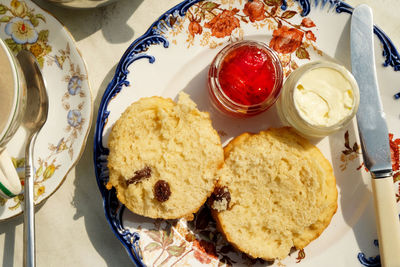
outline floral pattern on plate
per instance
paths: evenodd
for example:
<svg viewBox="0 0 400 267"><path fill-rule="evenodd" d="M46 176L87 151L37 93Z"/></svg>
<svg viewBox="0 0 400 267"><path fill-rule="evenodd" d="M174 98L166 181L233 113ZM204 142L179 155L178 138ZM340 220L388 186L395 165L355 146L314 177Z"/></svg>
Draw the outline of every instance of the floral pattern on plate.
<svg viewBox="0 0 400 267"><path fill-rule="evenodd" d="M147 266L193 266L201 264L206 264L210 266L232 266L233 264L246 265L259 265L272 264L273 261L269 262L262 259L255 259L250 257L246 254L237 250L227 242L223 236L216 228L216 224L211 215L210 209L205 205L196 215L194 220L189 222L182 220L169 221L161 220L156 220L152 221L152 227L147 226L143 227L139 225L138 228L141 238L140 242L141 252ZM301 262L305 257L305 252L303 248L297 252L296 262Z"/></svg>
<svg viewBox="0 0 400 267"><path fill-rule="evenodd" d="M77 161L84 146L90 126L92 111L92 102L85 65L75 46L72 38L63 26L53 17L29 1L13 0L0 0L0 37L4 40L15 55L22 49L28 50L35 56L41 67L46 82L50 103L49 118L39 134L35 147L34 156L35 167L34 186L34 200L37 205L52 194L62 183L67 173ZM25 137L24 132L20 129L11 141L9 146L13 156L13 162L21 178L21 183L23 186L24 168L23 148ZM10 199L0 198L0 220L15 216L22 212L21 205L23 198L22 194Z"/></svg>
<svg viewBox="0 0 400 267"><path fill-rule="evenodd" d="M5 33L10 37L5 39L5 41L11 50L16 54L22 49L29 50L37 59L41 67L43 67L44 59L52 50L51 46L48 39L49 32L48 29L43 29L39 30L39 24L46 23L46 17L41 13L35 12L35 9L30 8L25 1L13 0L8 4L0 4L0 23L5 23Z"/></svg>
<svg viewBox="0 0 400 267"><path fill-rule="evenodd" d="M344 171L347 167L347 163L352 161L358 158L362 157L361 146L355 141L352 146L350 143L349 133L347 130L344 135L344 148L340 157L340 159L342 162L341 166L341 170ZM391 153L391 157L393 174L393 183L400 181L400 138L395 138L393 133L389 133L389 140ZM364 167L364 163L361 163L357 170L364 170L367 172L369 171ZM400 190L399 193L395 195L400 197ZM399 198L397 201L400 202Z"/></svg>
<svg viewBox="0 0 400 267"><path fill-rule="evenodd" d="M290 0L287 6L291 9L283 10L280 8L282 4L280 0L269 0L265 1L257 0L252 1L240 1L239 8L233 2L225 1L221 1L221 3L204 1L195 4L188 9L187 15L182 18L175 14L167 20L161 21L158 25L159 32L162 34L175 36L181 34L184 30L187 36L186 42L188 48L195 45L206 46L213 49L224 44L226 37L231 41L242 40L244 35L244 27L250 25L260 30L272 31L272 38L268 45L278 52L284 71L286 77L299 66L293 59L294 56L298 59L310 60L310 55L308 50L312 49L322 56L322 51L317 48L316 43L316 36L313 31L317 27L311 18L300 16L301 9ZM173 38L172 43L177 44L177 40ZM189 23L184 23L189 19Z"/></svg>

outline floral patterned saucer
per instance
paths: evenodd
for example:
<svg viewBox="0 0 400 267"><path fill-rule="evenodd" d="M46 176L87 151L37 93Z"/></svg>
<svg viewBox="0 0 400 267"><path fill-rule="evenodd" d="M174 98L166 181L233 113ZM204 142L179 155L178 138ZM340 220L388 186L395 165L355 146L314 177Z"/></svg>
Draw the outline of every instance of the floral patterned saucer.
<svg viewBox="0 0 400 267"><path fill-rule="evenodd" d="M14 0L0 0L0 36L15 54L24 49L31 51L41 66L46 83L49 100L49 112L48 119L37 138L34 153L35 171L34 194L35 204L39 204L49 197L60 187L69 171L77 162L84 148L91 123L92 109L92 101L85 64L75 45L73 38L64 26L51 15L30 1ZM7 147L23 183L24 169L24 157L26 134L21 127ZM11 199L0 198L0 221L10 218L22 213L21 204L24 195L20 195Z"/></svg>
<svg viewBox="0 0 400 267"><path fill-rule="evenodd" d="M104 201L105 214L113 232L125 247L133 262L139 266L229 266L233 265L290 266L380 266L369 174L363 166L361 153L355 121L346 128L315 143L333 165L339 193L338 209L327 229L303 250L292 252L285 260L270 262L250 258L231 247L217 230L206 205L199 211L192 222L152 220L133 214L118 201L114 190L107 190L105 185L108 180L107 159L107 139L112 126L127 106L141 97L158 95L175 99L180 90L187 92L201 109L209 112L214 126L218 131L224 144L242 132L254 132L280 125L275 108L254 117L243 120L228 117L215 110L210 102L207 91L207 74L210 63L221 48L232 41L247 39L262 41L278 52L286 76L299 66L308 62L322 59L335 61L350 69L350 22L352 7L340 1L315 1L315 7L311 7L311 0L294 1L272 0L186 0L168 11L152 24L147 32L132 43L120 60L115 75L104 94L100 106L96 124L94 154L96 178ZM398 92L400 81L400 56L391 41L379 28L375 27L375 49L377 70L383 103L389 128L394 176L393 187L400 201L399 185L400 175L399 147L400 143L399 102L394 96Z"/></svg>

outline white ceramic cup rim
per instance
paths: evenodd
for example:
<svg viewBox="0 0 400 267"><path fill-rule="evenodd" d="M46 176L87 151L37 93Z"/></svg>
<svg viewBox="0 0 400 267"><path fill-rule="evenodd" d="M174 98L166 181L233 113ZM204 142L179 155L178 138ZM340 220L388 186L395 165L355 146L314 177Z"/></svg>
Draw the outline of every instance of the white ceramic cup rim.
<svg viewBox="0 0 400 267"><path fill-rule="evenodd" d="M20 193L21 189L21 183L12 161L6 150L7 143L14 132L16 123L18 123L18 116L20 105L20 99L23 89L20 82L19 69L18 63L12 53L3 40L0 40L0 49L3 49L11 68L13 80L13 96L11 112L8 115L8 117L3 129L1 129L0 136L0 156L1 160L0 173L1 171L0 180L0 196L7 198L10 198Z"/></svg>
<svg viewBox="0 0 400 267"><path fill-rule="evenodd" d="M18 110L18 103L19 95L21 92L21 88L19 88L19 77L17 68L14 56L11 53L11 52L3 40L0 40L0 45L2 50L3 49L7 57L12 70L13 80L13 89L14 91L12 107L10 115L8 118L4 128L0 133L0 145L5 137L6 137L9 130L17 114ZM7 144L3 144L4 146ZM0 150L2 149L0 146Z"/></svg>

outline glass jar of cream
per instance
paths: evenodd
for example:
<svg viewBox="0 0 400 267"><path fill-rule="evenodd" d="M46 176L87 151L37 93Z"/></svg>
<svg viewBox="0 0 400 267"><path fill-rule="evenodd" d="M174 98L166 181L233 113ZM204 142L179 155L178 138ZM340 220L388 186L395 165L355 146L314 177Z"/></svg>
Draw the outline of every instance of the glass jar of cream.
<svg viewBox="0 0 400 267"><path fill-rule="evenodd" d="M278 114L283 123L293 127L301 134L310 137L320 138L328 135L340 129L352 120L357 111L359 103L359 91L358 86L352 74L344 67L336 63L325 61L320 61L306 64L300 67L290 74L283 86L281 95L277 102L277 106Z"/></svg>

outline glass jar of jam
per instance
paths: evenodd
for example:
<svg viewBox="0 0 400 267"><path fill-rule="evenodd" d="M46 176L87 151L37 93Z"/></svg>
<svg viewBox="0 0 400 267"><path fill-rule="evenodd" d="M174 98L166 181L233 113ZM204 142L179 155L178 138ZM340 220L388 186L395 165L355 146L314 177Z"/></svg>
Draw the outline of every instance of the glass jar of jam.
<svg viewBox="0 0 400 267"><path fill-rule="evenodd" d="M335 132L347 125L353 118L357 111L359 103L359 89L356 81L352 74L344 67L336 63L325 61L318 61L303 65L291 73L284 83L280 97L277 102L277 111L280 118L283 123L292 127L303 136L314 138L320 138L326 136Z"/></svg>
<svg viewBox="0 0 400 267"><path fill-rule="evenodd" d="M209 95L214 105L220 110L228 114L239 117L249 117L260 113L266 110L277 100L282 86L283 74L281 63L276 53L264 43L253 41L241 41L230 44L222 49L213 60L209 70L208 81Z"/></svg>

